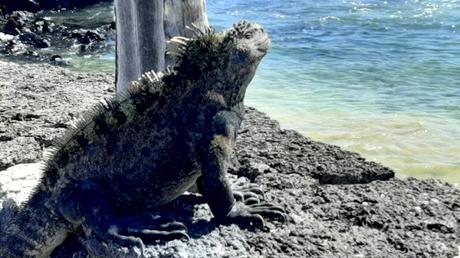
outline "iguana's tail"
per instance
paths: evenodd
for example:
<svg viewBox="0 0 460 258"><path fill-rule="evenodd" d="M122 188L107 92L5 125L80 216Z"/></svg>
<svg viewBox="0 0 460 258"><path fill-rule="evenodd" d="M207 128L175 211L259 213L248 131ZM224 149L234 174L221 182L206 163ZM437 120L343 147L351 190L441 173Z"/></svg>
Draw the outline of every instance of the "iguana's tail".
<svg viewBox="0 0 460 258"><path fill-rule="evenodd" d="M67 231L66 227L59 216L52 213L49 208L46 208L43 201L46 194L38 192L36 192L31 198L18 212L6 225L2 225L2 232L0 232L0 257L4 258L44 257L48 257L55 248L64 241L67 236Z"/></svg>

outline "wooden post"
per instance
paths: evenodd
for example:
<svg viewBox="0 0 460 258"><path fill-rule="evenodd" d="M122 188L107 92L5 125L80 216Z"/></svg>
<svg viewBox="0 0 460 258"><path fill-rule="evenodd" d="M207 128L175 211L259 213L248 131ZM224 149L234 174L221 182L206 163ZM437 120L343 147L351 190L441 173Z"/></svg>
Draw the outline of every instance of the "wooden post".
<svg viewBox="0 0 460 258"><path fill-rule="evenodd" d="M125 92L130 82L139 78L142 73L151 70L160 71L164 69L166 64L172 64L174 60L165 56L166 44L171 37L179 35L184 36L190 36L185 26L189 25L193 23L199 26L208 26L208 22L206 13L205 0L115 0L115 6L117 33L116 68L117 94L121 94Z"/></svg>

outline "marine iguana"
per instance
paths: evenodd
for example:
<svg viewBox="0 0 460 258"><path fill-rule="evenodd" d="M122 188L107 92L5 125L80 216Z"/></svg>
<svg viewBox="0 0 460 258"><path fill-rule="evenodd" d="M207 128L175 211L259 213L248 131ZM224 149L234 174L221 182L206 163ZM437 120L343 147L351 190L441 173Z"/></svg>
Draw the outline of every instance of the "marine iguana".
<svg viewBox="0 0 460 258"><path fill-rule="evenodd" d="M117 96L109 101L104 101L89 112L58 142L43 163L43 176L28 201L21 206L17 215L0 236L0 257L46 257L72 233L78 230L94 234L103 240L110 240L123 244L132 244L188 237L185 226L181 223L162 219L143 212L154 209L175 199L196 183L217 221L223 223L263 225L262 216L285 218L284 210L269 203L236 201L226 176L238 129L242 120L244 111L243 101L247 87L254 75L258 65L267 52L270 42L268 35L261 26L243 21L220 34L209 28L203 30L195 29L195 38L178 37L171 40L177 47L178 65L164 73L149 72L133 83L125 96ZM125 210L141 215L129 217L120 212Z"/></svg>

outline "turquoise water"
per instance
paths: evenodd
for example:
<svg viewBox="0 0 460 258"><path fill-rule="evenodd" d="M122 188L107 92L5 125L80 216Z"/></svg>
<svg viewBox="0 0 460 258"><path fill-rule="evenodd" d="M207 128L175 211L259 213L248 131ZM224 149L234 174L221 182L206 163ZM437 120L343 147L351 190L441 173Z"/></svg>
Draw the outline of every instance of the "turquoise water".
<svg viewBox="0 0 460 258"><path fill-rule="evenodd" d="M266 112L281 122L282 127L295 129L314 139L342 146L395 169L399 176L436 177L455 183L460 183L460 1L316 1L294 0L281 1L253 0L249 1L237 0L233 1L208 1L208 10L211 24L219 28L227 27L237 20L246 19L259 22L270 32L273 45L248 93L246 103Z"/></svg>
<svg viewBox="0 0 460 258"><path fill-rule="evenodd" d="M440 178L453 183L460 183L460 1L414 1L354 1L324 0L320 1L304 0L229 0L223 1L207 1L210 23L218 29L224 29L240 19L255 20L267 29L272 39L272 46L247 94L246 103L260 109L281 122L282 127L295 129L312 138L341 146L395 169L400 177L413 176L425 178L430 177ZM96 62L76 62L81 69L90 64L112 69L113 53L109 53Z"/></svg>

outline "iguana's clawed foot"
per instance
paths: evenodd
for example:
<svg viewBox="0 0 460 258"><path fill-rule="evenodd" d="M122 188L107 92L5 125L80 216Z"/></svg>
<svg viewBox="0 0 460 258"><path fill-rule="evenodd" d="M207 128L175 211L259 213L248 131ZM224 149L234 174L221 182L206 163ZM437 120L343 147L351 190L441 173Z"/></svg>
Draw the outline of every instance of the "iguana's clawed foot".
<svg viewBox="0 0 460 258"><path fill-rule="evenodd" d="M229 178L229 179L231 183L231 187L234 198L238 201L243 202L247 205L256 204L261 202L261 201L264 197L263 191L262 190L257 184L251 183L246 179L241 177L235 179L233 178Z"/></svg>
<svg viewBox="0 0 460 258"><path fill-rule="evenodd" d="M248 178L242 177L235 178L230 176L229 179L233 195L236 201L235 205L232 208L224 222L227 223L235 223L245 227L262 228L264 227L264 221L263 216L272 219L277 219L281 221L286 221L286 215L284 209L265 202L263 202L264 196L263 192L259 185L249 182Z"/></svg>
<svg viewBox="0 0 460 258"><path fill-rule="evenodd" d="M176 239L189 239L186 226L182 223L161 218L148 213L145 213L136 217L118 220L114 221L107 226L105 230L108 238L123 245L135 245L142 248L144 243L148 244L157 242L168 241Z"/></svg>
<svg viewBox="0 0 460 258"><path fill-rule="evenodd" d="M284 209L281 208L268 203L257 203L248 205L242 202L236 202L227 216L224 220L225 223L235 223L245 227L256 228L264 228L265 223L263 217L266 217L272 219L276 219L282 221L286 221L286 215Z"/></svg>

